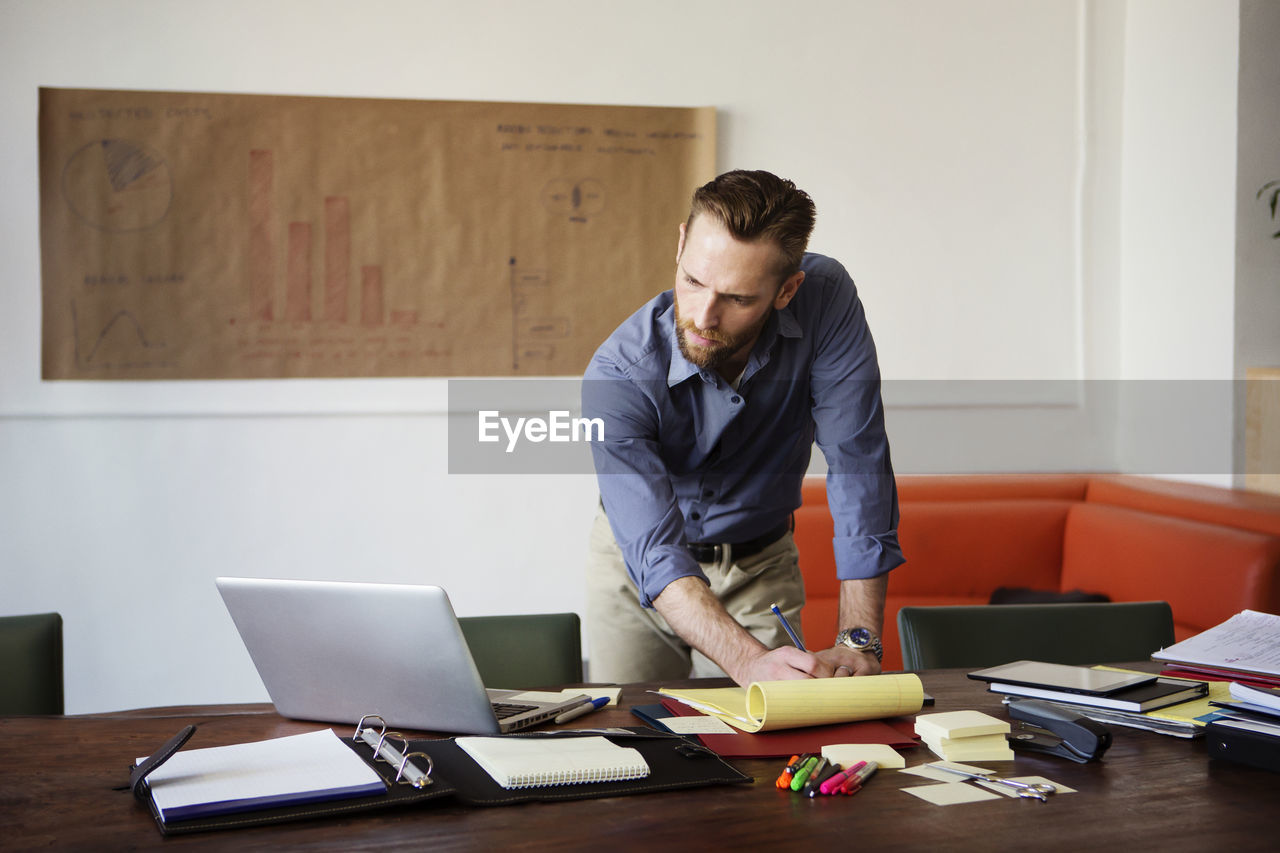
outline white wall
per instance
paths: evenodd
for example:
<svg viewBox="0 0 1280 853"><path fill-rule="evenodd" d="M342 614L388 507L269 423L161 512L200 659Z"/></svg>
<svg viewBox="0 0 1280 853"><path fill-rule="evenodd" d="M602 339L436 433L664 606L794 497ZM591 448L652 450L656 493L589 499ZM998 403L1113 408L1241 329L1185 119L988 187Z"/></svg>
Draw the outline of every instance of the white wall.
<svg viewBox="0 0 1280 853"><path fill-rule="evenodd" d="M1238 4L1180 0L1129 0L1126 24L1122 161L1121 240L1123 259L1121 374L1127 378L1217 381L1185 384L1198 412L1174 406L1151 405L1143 387L1122 403L1120 459L1140 465L1142 459L1165 453L1165 442L1185 434L1214 450L1216 475L1198 478L1228 486L1232 484L1234 413L1230 380L1234 379L1236 148L1236 93L1239 29ZM1217 417L1202 417L1209 399ZM1188 469L1168 471L1173 474L1205 473Z"/></svg>
<svg viewBox="0 0 1280 853"><path fill-rule="evenodd" d="M1151 282L1167 274L1159 261L1129 254L1128 240L1143 221L1130 200L1143 144L1159 148L1162 113L1129 96L1128 74L1155 96L1162 62L1176 65L1175 83L1208 71L1204 92L1175 118L1218 127L1236 3L1179 3L1165 16L1148 4L1069 0L877 0L790 3L696 0L644 3L366 0L360 3L246 0L200 5L159 0L0 4L0 249L10 271L0 297L0 613L60 610L65 618L68 711L265 697L212 585L218 573L441 583L462 614L582 610L581 563L595 492L590 476L450 476L447 471L443 380L52 384L40 381L36 89L51 86L665 105L716 105L720 114L719 166L771 168L811 190L820 208L814 248L845 260L860 285L888 379L895 462L906 471L1111 469L1124 466L1113 389L1075 380L1140 374L1136 354L1171 346L1170 330L1207 316L1212 332L1194 341L1206 364L1230 363L1231 339L1218 333L1217 317L1231 314L1230 295L1212 290L1170 312ZM1176 163L1211 201L1221 168L1217 132ZM1218 275L1217 232L1192 267ZM1001 380L948 383L949 405L918 379ZM1135 244L1154 257L1154 238L1138 235Z"/></svg>

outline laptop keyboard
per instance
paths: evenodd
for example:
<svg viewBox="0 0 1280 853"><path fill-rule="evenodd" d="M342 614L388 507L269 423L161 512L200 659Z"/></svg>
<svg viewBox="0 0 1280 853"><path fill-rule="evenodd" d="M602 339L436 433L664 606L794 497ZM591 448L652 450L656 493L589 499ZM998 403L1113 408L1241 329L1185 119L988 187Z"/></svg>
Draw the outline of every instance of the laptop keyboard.
<svg viewBox="0 0 1280 853"><path fill-rule="evenodd" d="M532 705L513 703L491 703L498 720L506 719L528 711L534 710L538 706Z"/></svg>

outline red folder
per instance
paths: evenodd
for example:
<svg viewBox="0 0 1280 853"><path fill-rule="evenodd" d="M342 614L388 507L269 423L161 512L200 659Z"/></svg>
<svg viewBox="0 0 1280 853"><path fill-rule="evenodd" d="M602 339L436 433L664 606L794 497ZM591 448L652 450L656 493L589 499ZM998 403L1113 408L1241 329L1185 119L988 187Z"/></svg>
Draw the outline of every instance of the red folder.
<svg viewBox="0 0 1280 853"><path fill-rule="evenodd" d="M1280 688L1280 677L1223 668L1182 664L1169 664L1162 670L1161 675L1178 678L1206 681L1236 681L1249 686L1269 688Z"/></svg>
<svg viewBox="0 0 1280 853"><path fill-rule="evenodd" d="M898 749L910 748L919 745L912 720L904 718L887 719L797 728L759 733L735 732L731 734L702 734L696 735L705 746L723 757L753 758L784 757L804 753L818 753L823 745L846 743L887 744ZM661 705L674 716L699 716L699 712L674 699L663 698Z"/></svg>

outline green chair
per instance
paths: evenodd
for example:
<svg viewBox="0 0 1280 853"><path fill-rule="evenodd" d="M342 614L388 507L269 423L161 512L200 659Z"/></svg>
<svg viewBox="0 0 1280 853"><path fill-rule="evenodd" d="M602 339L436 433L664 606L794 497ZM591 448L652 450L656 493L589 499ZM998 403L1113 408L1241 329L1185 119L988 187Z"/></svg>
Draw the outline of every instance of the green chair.
<svg viewBox="0 0 1280 853"><path fill-rule="evenodd" d="M0 715L62 714L64 710L62 631L62 617L57 613L0 617Z"/></svg>
<svg viewBox="0 0 1280 853"><path fill-rule="evenodd" d="M580 617L575 613L460 617L458 621L485 686L492 688L533 689L580 683L583 678Z"/></svg>
<svg viewBox="0 0 1280 853"><path fill-rule="evenodd" d="M1175 641L1171 609L1167 601L954 606L908 606L900 608L897 619L906 671L954 667L986 667L1023 659L1075 665L1141 661Z"/></svg>

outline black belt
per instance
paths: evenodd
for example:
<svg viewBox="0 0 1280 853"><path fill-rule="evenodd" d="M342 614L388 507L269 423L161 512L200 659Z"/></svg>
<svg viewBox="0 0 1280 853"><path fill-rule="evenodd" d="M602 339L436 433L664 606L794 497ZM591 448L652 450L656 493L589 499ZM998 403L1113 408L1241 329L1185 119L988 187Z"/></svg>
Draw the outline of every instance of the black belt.
<svg viewBox="0 0 1280 853"><path fill-rule="evenodd" d="M731 557L735 560L755 555L774 543L793 530L794 518L790 516L780 526L756 538L738 543L709 543L689 542L686 546L691 555L700 563L709 563L721 561L726 545L730 550Z"/></svg>

